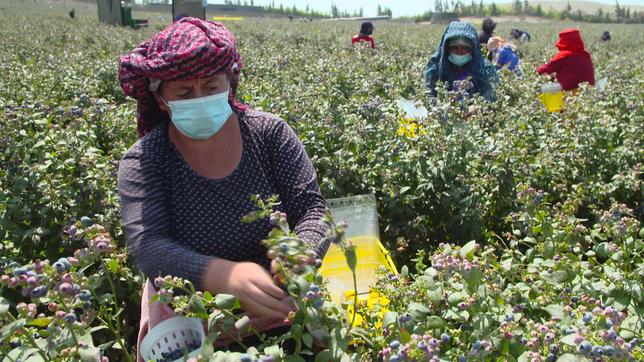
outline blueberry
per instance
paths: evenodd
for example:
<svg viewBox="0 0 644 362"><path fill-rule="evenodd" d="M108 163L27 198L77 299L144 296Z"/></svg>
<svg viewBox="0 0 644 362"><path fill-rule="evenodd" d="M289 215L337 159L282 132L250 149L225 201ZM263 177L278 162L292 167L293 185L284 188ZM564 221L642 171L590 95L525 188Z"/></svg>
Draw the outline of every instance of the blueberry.
<svg viewBox="0 0 644 362"><path fill-rule="evenodd" d="M593 314L589 312L586 312L583 316L582 318L583 322L587 324L591 322L593 317Z"/></svg>
<svg viewBox="0 0 644 362"><path fill-rule="evenodd" d="M324 300L322 299L316 299L314 302L314 306L318 308L321 308L324 304Z"/></svg>
<svg viewBox="0 0 644 362"><path fill-rule="evenodd" d="M76 316L72 313L68 313L64 318L65 322L71 324L75 322L76 322Z"/></svg>
<svg viewBox="0 0 644 362"><path fill-rule="evenodd" d="M25 275L27 273L27 269L25 268L22 267L14 269L13 274L15 276Z"/></svg>
<svg viewBox="0 0 644 362"><path fill-rule="evenodd" d="M608 330L610 328L613 327L613 323L609 320L606 320L605 325Z"/></svg>
<svg viewBox="0 0 644 362"><path fill-rule="evenodd" d="M574 296L570 298L571 302L573 303L577 303L579 299L577 296Z"/></svg>
<svg viewBox="0 0 644 362"><path fill-rule="evenodd" d="M459 355L459 362L467 362L467 358L465 356L461 355L460 357Z"/></svg>
<svg viewBox="0 0 644 362"><path fill-rule="evenodd" d="M389 361L392 362L399 362L400 360L399 356L395 354L393 355L391 355Z"/></svg>
<svg viewBox="0 0 644 362"><path fill-rule="evenodd" d="M547 360L549 362L556 362L557 358L558 357L554 354L550 353L549 355L548 353Z"/></svg>
<svg viewBox="0 0 644 362"><path fill-rule="evenodd" d="M400 342L397 340L393 340L395 341L390 342L389 347L390 345L390 348L394 349L398 349L400 346Z"/></svg>
<svg viewBox="0 0 644 362"><path fill-rule="evenodd" d="M472 344L472 348L475 350L479 350L481 348L481 344L480 341L476 340L478 341L476 341Z"/></svg>
<svg viewBox="0 0 644 362"><path fill-rule="evenodd" d="M505 315L504 321L509 323L510 322L514 320L514 316L510 314L506 314L508 315Z"/></svg>
<svg viewBox="0 0 644 362"><path fill-rule="evenodd" d="M61 263L66 271L70 269L71 268L71 264L69 262L67 258L61 257L63 258L59 258L59 260L55 263Z"/></svg>
<svg viewBox="0 0 644 362"><path fill-rule="evenodd" d="M91 293L87 290L82 290L78 295L80 300L84 301L88 301L91 297Z"/></svg>
<svg viewBox="0 0 644 362"><path fill-rule="evenodd" d="M587 341L584 341L580 343L579 348L579 352L584 355L586 355L590 354L593 348L592 344L591 343Z"/></svg>
<svg viewBox="0 0 644 362"><path fill-rule="evenodd" d="M444 345L445 344L449 343L450 339L450 336L448 334L444 333L442 333L441 336L441 341Z"/></svg>
<svg viewBox="0 0 644 362"><path fill-rule="evenodd" d="M555 354L556 355L559 351L559 346L557 344L553 344L551 345L549 350L551 354Z"/></svg>
<svg viewBox="0 0 644 362"><path fill-rule="evenodd" d="M42 285L37 287L31 292L31 296L34 298L45 297L47 294L48 290L47 286Z"/></svg>
<svg viewBox="0 0 644 362"><path fill-rule="evenodd" d="M320 287L319 286L315 284L311 284L309 288L309 290L315 293L319 292L320 291Z"/></svg>
<svg viewBox="0 0 644 362"><path fill-rule="evenodd" d="M591 356L595 357L599 357L599 356L603 355L603 348L600 346L593 346L593 347L591 351Z"/></svg>
<svg viewBox="0 0 644 362"><path fill-rule="evenodd" d="M317 294L311 291L308 291L305 296L307 298L312 300L316 298L317 296Z"/></svg>
<svg viewBox="0 0 644 362"><path fill-rule="evenodd" d="M611 328L610 328L607 336L609 340L615 340L617 336L617 334L615 330Z"/></svg>
<svg viewBox="0 0 644 362"><path fill-rule="evenodd" d="M287 253L289 249L289 247L287 243L281 242L279 245L280 252L285 253Z"/></svg>
<svg viewBox="0 0 644 362"><path fill-rule="evenodd" d="M611 346L604 346L603 349L603 354L608 357L612 357L615 353L615 348Z"/></svg>
<svg viewBox="0 0 644 362"><path fill-rule="evenodd" d="M54 268L56 272L61 273L65 272L65 268L64 264L63 264L59 262L55 262L53 265L53 269Z"/></svg>
<svg viewBox="0 0 644 362"><path fill-rule="evenodd" d="M86 227L87 227L91 226L92 222L91 218L90 218L87 216L82 216L80 220L81 224Z"/></svg>
<svg viewBox="0 0 644 362"><path fill-rule="evenodd" d="M240 357L240 361L243 362L252 362L252 358L250 356L246 354L242 354Z"/></svg>

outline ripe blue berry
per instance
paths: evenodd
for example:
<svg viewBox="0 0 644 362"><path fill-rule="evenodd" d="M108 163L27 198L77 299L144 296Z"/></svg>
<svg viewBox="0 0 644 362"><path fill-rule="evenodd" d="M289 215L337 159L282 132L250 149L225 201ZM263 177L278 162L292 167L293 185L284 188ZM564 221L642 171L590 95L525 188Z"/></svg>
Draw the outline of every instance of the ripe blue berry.
<svg viewBox="0 0 644 362"><path fill-rule="evenodd" d="M72 313L68 313L64 318L65 322L71 324L75 322L76 322L76 316Z"/></svg>
<svg viewBox="0 0 644 362"><path fill-rule="evenodd" d="M600 346L594 346L591 351L591 356L595 357L599 357L599 356L603 355L603 348Z"/></svg>
<svg viewBox="0 0 644 362"><path fill-rule="evenodd" d="M583 322L587 324L591 322L593 317L592 313L588 312L586 312L583 316L582 318Z"/></svg>
<svg viewBox="0 0 644 362"><path fill-rule="evenodd" d="M449 343L450 339L450 336L448 334L444 333L442 334L441 335L441 341L444 345L445 344Z"/></svg>
<svg viewBox="0 0 644 362"><path fill-rule="evenodd" d="M590 354L593 348L592 344L591 343L587 341L584 341L580 343L579 348L579 352L584 355L586 355Z"/></svg>
<svg viewBox="0 0 644 362"><path fill-rule="evenodd" d="M91 226L92 222L91 218L88 217L88 216L85 216L81 217L80 221L83 226L87 227Z"/></svg>
<svg viewBox="0 0 644 362"><path fill-rule="evenodd" d="M394 349L398 349L400 346L400 342L397 340L393 340L395 341L390 342L389 347L390 345L390 348Z"/></svg>
<svg viewBox="0 0 644 362"><path fill-rule="evenodd" d="M78 295L80 300L84 301L88 301L91 297L91 293L87 290L82 290Z"/></svg>

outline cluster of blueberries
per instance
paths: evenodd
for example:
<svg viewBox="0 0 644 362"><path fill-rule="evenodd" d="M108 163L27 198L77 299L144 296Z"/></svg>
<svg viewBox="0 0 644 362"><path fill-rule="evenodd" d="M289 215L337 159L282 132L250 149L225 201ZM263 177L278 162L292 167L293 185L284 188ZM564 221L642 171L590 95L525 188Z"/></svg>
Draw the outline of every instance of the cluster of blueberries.
<svg viewBox="0 0 644 362"><path fill-rule="evenodd" d="M157 362L171 362L180 359L184 356L200 348L201 344L199 341L193 341L189 343L185 348L178 349L168 352L161 352L162 359L157 359Z"/></svg>

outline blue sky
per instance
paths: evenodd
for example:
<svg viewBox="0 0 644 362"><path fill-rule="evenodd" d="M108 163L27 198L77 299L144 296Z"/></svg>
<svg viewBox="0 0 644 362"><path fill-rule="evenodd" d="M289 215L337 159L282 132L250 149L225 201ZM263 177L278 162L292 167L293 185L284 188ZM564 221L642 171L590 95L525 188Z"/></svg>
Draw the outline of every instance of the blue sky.
<svg viewBox="0 0 644 362"><path fill-rule="evenodd" d="M276 5L282 4L289 7L294 5L298 8L304 9L307 4L313 9L330 12L332 1L336 4L340 10L347 10L352 12L362 7L365 16L375 16L378 4L391 9L394 16L406 16L417 15L433 8L434 0L428 0L423 1L415 0L353 0L349 1L335 0L275 0ZM644 0L622 0L619 4L626 5L644 5ZM594 2L607 4L607 7L612 7L616 4L614 0L593 0ZM272 0L253 0L255 5L266 5L270 4ZM211 3L224 3L224 0L207 0ZM508 0L496 0L496 4L512 2ZM492 0L484 0L484 4L492 3ZM464 0L465 3L471 3L471 0ZM249 4L251 0L247 0ZM480 1L476 0L476 4Z"/></svg>

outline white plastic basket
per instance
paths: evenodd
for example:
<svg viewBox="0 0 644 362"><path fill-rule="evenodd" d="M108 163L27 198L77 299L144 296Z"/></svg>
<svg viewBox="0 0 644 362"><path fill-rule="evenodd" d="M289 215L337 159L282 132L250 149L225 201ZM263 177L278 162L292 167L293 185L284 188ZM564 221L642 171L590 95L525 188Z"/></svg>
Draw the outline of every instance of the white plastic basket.
<svg viewBox="0 0 644 362"><path fill-rule="evenodd" d="M145 361L183 361L183 353L174 360L169 359L167 354L177 350L185 351L191 344L201 346L205 339L204 328L201 319L178 316L166 320L160 323L150 330L141 343L141 355ZM193 357L199 356L200 348L196 349L187 355Z"/></svg>

